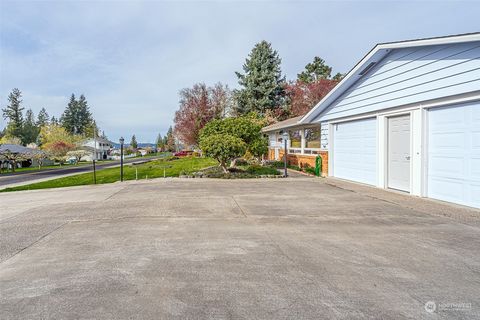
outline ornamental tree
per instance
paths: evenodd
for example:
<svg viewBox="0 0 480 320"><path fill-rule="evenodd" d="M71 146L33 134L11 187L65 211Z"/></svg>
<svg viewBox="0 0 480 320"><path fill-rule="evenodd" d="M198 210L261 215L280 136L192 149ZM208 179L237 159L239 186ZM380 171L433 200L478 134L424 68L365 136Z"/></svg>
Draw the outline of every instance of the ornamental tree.
<svg viewBox="0 0 480 320"><path fill-rule="evenodd" d="M190 88L186 88L180 91L180 106L178 111L176 111L174 121L175 125L174 127L175 135L184 143L188 145L197 145L200 131L210 120L217 118L223 118L229 111L231 107L230 91L227 86L218 83L213 87L208 87L203 83L199 83Z"/></svg>
<svg viewBox="0 0 480 320"><path fill-rule="evenodd" d="M74 157L75 159L75 164L78 164L80 161L82 157L92 154L88 151L83 149L76 149L78 150L68 151L66 154L67 157Z"/></svg>
<svg viewBox="0 0 480 320"><path fill-rule="evenodd" d="M51 124L44 126L40 129L39 139L38 144L43 148L45 144L49 144L60 141L63 141L70 144L75 144L80 141L81 137L70 134L65 128L57 124Z"/></svg>
<svg viewBox="0 0 480 320"><path fill-rule="evenodd" d="M230 161L245 154L247 148L245 142L239 138L235 136L228 134L212 134L203 136L200 141L200 146L203 152L206 156L211 157L217 160L225 173L228 173L227 164Z"/></svg>
<svg viewBox="0 0 480 320"><path fill-rule="evenodd" d="M75 144L63 141L54 141L56 142L51 142L47 143L42 146L44 150L48 152L52 159L61 163L65 162L67 153L72 150L76 148Z"/></svg>
<svg viewBox="0 0 480 320"><path fill-rule="evenodd" d="M313 82L307 83L300 81L289 83L286 89L290 110L290 116L298 116L306 114L309 111L324 97L335 87L338 81L330 79L324 79L322 78Z"/></svg>
<svg viewBox="0 0 480 320"><path fill-rule="evenodd" d="M264 125L264 121L255 114L249 114L251 115L241 117L221 119L214 120L208 123L202 130L200 134L200 148L205 152L202 142L210 136L214 136L235 137L241 140L245 145L245 149L242 154L234 153L230 154L229 160L233 160L244 155L247 152L258 158L267 152L268 141L262 134L261 130ZM235 161L232 161L232 166L235 166ZM218 141L218 137L212 140L214 141ZM208 143L212 143L211 139ZM218 142L221 143L223 146L223 142Z"/></svg>

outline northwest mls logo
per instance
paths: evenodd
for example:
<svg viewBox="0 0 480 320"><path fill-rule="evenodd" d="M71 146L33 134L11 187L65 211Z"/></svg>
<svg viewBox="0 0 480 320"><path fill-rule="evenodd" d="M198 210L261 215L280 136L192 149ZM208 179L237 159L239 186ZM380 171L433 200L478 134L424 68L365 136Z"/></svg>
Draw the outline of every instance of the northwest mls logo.
<svg viewBox="0 0 480 320"><path fill-rule="evenodd" d="M434 313L436 309L436 303L433 301L430 301L426 302L424 307L426 311L426 312L430 313Z"/></svg>

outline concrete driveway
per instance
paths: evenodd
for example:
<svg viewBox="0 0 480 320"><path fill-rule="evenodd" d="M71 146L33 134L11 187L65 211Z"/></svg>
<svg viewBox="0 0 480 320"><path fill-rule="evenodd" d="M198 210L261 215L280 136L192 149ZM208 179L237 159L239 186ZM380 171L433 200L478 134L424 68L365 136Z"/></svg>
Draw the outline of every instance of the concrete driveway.
<svg viewBox="0 0 480 320"><path fill-rule="evenodd" d="M0 194L0 319L360 319L480 319L480 212L334 180L294 178L296 179L247 180L166 179L141 182Z"/></svg>

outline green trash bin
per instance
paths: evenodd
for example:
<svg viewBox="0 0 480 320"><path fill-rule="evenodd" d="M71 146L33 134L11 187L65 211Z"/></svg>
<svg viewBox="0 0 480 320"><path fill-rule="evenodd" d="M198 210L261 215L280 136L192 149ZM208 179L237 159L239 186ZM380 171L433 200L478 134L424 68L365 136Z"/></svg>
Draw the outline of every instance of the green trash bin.
<svg viewBox="0 0 480 320"><path fill-rule="evenodd" d="M321 175L322 167L322 159L320 155L317 155L315 162L315 174L316 176L320 176Z"/></svg>

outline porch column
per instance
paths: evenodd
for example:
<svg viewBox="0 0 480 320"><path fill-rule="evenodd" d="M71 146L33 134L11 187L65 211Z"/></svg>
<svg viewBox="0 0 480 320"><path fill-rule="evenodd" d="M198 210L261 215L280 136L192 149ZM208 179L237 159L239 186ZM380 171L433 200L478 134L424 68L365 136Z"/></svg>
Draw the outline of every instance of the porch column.
<svg viewBox="0 0 480 320"><path fill-rule="evenodd" d="M300 128L302 129L298 129L300 130L301 142L301 154L304 154L305 142L305 136L304 132L305 133L303 128Z"/></svg>

